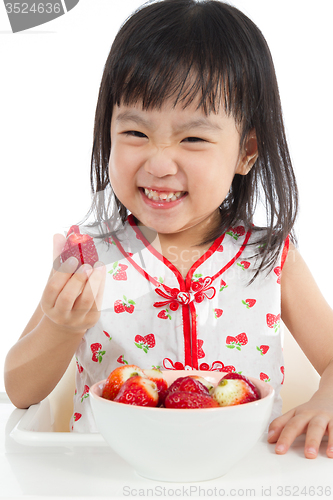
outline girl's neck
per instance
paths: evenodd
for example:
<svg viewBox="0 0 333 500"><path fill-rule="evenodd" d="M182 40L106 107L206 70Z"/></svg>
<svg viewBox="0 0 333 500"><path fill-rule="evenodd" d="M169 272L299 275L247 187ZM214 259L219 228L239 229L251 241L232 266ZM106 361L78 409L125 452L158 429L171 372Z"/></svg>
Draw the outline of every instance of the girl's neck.
<svg viewBox="0 0 333 500"><path fill-rule="evenodd" d="M220 213L214 213L201 224L180 232L170 234L166 233L156 233L156 231L141 224L138 220L136 221L141 231L150 244L176 267L185 279L189 270L192 266L211 246L212 242L202 244L201 242L205 240L210 232L220 223Z"/></svg>

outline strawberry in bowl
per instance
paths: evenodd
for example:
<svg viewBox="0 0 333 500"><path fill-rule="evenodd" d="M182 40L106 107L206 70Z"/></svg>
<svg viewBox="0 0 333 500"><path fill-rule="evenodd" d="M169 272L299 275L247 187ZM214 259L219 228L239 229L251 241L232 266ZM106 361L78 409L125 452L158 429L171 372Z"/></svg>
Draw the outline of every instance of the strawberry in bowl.
<svg viewBox="0 0 333 500"><path fill-rule="evenodd" d="M199 390L169 391L165 399L165 406L143 406L106 399L102 396L106 380L98 382L90 387L90 399L93 413L98 429L110 447L142 476L160 481L189 482L214 479L223 475L241 459L255 445L267 428L273 407L274 389L266 382L248 377L258 392L260 398L248 403L221 407L213 396L213 392L220 381L227 374L215 371L166 370L159 373L157 377L163 377L169 389L178 378L187 379L185 389L194 388L193 381L204 379L209 387ZM228 383L242 379L225 378ZM143 370L146 380L150 370ZM124 382L121 398L126 393ZM173 406L167 406L169 397ZM176 384L181 386L182 380ZM188 377L194 379L189 382Z"/></svg>

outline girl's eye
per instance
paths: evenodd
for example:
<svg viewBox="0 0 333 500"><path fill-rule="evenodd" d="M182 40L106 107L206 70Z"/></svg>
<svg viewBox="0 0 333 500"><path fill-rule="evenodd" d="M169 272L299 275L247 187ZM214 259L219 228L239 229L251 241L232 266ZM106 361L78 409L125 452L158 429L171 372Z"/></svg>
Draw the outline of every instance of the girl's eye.
<svg viewBox="0 0 333 500"><path fill-rule="evenodd" d="M126 131L125 134L131 136L141 138L147 138L147 136L145 134L138 131Z"/></svg>
<svg viewBox="0 0 333 500"><path fill-rule="evenodd" d="M199 142L206 142L205 140L197 137L188 137L184 139L183 142L188 142L192 143Z"/></svg>

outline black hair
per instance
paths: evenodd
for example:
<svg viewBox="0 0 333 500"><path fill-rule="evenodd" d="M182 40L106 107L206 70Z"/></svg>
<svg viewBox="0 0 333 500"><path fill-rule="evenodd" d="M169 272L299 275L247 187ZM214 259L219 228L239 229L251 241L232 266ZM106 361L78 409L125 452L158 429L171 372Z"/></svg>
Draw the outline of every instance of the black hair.
<svg viewBox="0 0 333 500"><path fill-rule="evenodd" d="M96 110L91 167L91 183L93 202L89 213L94 212L97 225L118 218L123 225L129 212L113 193L109 178L108 167L111 146L110 129L114 104L130 104L141 102L144 109L160 107L166 99L174 99L174 104L181 103L185 107L199 97L199 105L206 113L217 112L221 102L227 114L234 117L241 130L240 149L244 144L250 132L255 129L258 146L258 157L248 175L235 175L229 192L220 207L221 223L217 230L208 234L203 244L213 240L231 227L241 222L254 231L262 229L253 225L255 209L260 198L265 204L267 215L267 230L258 233L257 244L261 249L259 269L272 268L288 234L296 241L293 231L298 205L298 191L286 140L279 93L272 57L264 37L255 24L244 14L233 6L217 0L160 0L146 3L127 19L119 31L112 45L103 73ZM104 231L103 238L109 234Z"/></svg>

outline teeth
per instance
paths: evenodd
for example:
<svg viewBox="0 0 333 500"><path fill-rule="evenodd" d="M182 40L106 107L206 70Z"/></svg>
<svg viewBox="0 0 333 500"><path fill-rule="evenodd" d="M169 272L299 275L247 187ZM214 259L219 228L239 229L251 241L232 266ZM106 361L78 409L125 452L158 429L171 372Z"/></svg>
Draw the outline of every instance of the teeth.
<svg viewBox="0 0 333 500"><path fill-rule="evenodd" d="M169 193L163 192L158 193L156 191L145 188L144 189L145 195L150 199L151 199L155 201L167 201L165 202L175 201L181 197L184 193L183 191L173 192Z"/></svg>

